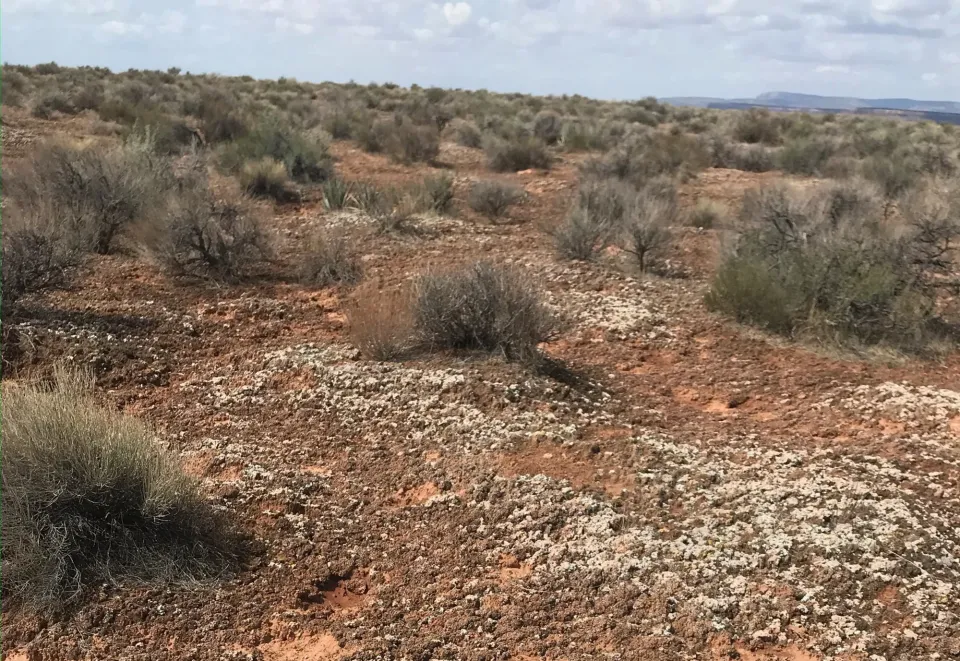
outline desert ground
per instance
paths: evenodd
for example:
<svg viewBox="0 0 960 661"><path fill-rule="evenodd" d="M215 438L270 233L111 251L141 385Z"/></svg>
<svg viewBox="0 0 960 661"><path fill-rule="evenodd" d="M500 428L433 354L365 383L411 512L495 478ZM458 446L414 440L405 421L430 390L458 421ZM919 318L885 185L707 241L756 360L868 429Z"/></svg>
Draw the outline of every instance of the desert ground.
<svg viewBox="0 0 960 661"><path fill-rule="evenodd" d="M2 647L10 661L66 659L324 661L338 659L541 659L871 661L960 658L960 357L951 347L932 357L889 351L858 352L769 333L709 310L703 301L724 251L737 236L733 223L705 228L677 224L658 273L643 273L613 244L589 262L559 258L549 229L568 213L591 153L557 150L551 167L491 173L482 151L444 137L433 163L405 163L361 149L353 138L330 142L336 174L345 179L401 187L441 173L452 176L454 200L450 213L416 215L416 232L382 232L362 211L328 209L318 185L303 185L296 201L257 200L277 241L277 258L254 277L232 282L171 275L132 248L89 257L67 285L25 297L15 323L20 349L3 377L13 384L41 377L57 362L93 370L100 402L145 422L199 484L209 505L244 531L251 549L238 567L220 577L186 584L117 581L87 587L83 598L53 616L4 605ZM525 275L564 324L538 350L564 368L554 375L492 353L450 350L412 353L396 360L371 360L352 340L350 311L359 299L404 288L421 273L449 269L478 259L509 266ZM3 168L28 158L46 139L113 140L89 114L36 116L24 108L3 108ZM310 287L284 275L300 249L318 229L345 232L363 262L361 283ZM736 216L745 192L774 180L814 188L823 177L705 167L676 183L681 211L709 199ZM473 183L491 179L516 185L524 196L503 221L492 222L466 204Z"/></svg>

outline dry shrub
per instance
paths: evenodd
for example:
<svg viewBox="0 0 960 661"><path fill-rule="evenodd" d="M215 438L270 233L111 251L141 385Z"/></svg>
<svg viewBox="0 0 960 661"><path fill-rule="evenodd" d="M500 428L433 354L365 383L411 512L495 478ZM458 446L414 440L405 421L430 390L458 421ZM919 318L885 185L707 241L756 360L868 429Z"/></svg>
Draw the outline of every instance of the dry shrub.
<svg viewBox="0 0 960 661"><path fill-rule="evenodd" d="M407 164L418 162L433 163L439 155L440 141L440 133L435 125L417 125L408 118L398 114L391 119L379 119L359 129L357 138L364 150L373 153L385 152L395 161Z"/></svg>
<svg viewBox="0 0 960 661"><path fill-rule="evenodd" d="M247 162L242 168L239 179L241 186L247 194L256 197L268 197L282 203L297 201L300 197L298 191L292 188L288 177L287 170L284 164L269 157Z"/></svg>
<svg viewBox="0 0 960 661"><path fill-rule="evenodd" d="M563 121L557 113L552 111L542 111L536 115L533 124L533 135L548 145L552 145L557 143L561 139L563 131Z"/></svg>
<svg viewBox="0 0 960 661"><path fill-rule="evenodd" d="M442 215L451 213L454 200L454 185L453 176L446 174L425 177L422 184L416 192L419 200L419 205L422 209Z"/></svg>
<svg viewBox="0 0 960 661"><path fill-rule="evenodd" d="M360 281L363 273L362 264L359 257L353 249L347 237L341 234L319 231L312 237L301 266L301 281L312 286L325 287L337 284L353 285Z"/></svg>
<svg viewBox="0 0 960 661"><path fill-rule="evenodd" d="M479 128L472 122L461 119L456 119L450 125L456 143L462 146L472 148L480 148L482 145L482 134Z"/></svg>
<svg viewBox="0 0 960 661"><path fill-rule="evenodd" d="M387 151L394 160L408 164L417 162L434 163L438 157L440 148L439 131L435 126L426 126L416 125L409 121L405 120L394 123L394 129L387 142Z"/></svg>
<svg viewBox="0 0 960 661"><path fill-rule="evenodd" d="M59 90L54 90L45 94L33 105L32 112L32 116L42 119L50 119L55 113L59 113L69 115L73 115L77 113L77 109L66 94Z"/></svg>
<svg viewBox="0 0 960 661"><path fill-rule="evenodd" d="M219 576L234 564L241 553L237 541L206 503L196 482L183 472L174 456L162 450L142 423L114 411L99 407L91 396L92 378L57 370L51 385L3 384L2 505L2 552L5 608L10 602L36 610L58 610L86 588L122 580L155 581L163 586Z"/></svg>
<svg viewBox="0 0 960 661"><path fill-rule="evenodd" d="M727 215L727 209L722 205L712 200L706 199L701 199L697 204L689 213L689 224L693 227L700 229L711 229L723 225Z"/></svg>
<svg viewBox="0 0 960 661"><path fill-rule="evenodd" d="M471 209L488 217L496 219L502 217L511 206L520 202L523 198L523 190L517 186L496 181L477 181L471 188L468 198L468 203Z"/></svg>
<svg viewBox="0 0 960 661"><path fill-rule="evenodd" d="M677 176L684 178L691 176L710 165L712 161L712 155L698 138L684 134L654 133L637 136L612 150L599 159L594 159L584 164L583 168L585 175L600 178L617 178L631 183L638 188L645 186L648 181L659 176Z"/></svg>
<svg viewBox="0 0 960 661"><path fill-rule="evenodd" d="M529 137L520 137L513 140L505 140L489 137L484 146L489 168L497 172L515 172L530 169L549 169L553 161L544 143L537 138Z"/></svg>
<svg viewBox="0 0 960 661"><path fill-rule="evenodd" d="M174 274L206 277L217 280L236 281L248 276L253 268L272 259L272 241L255 206L247 199L237 193L227 192L218 197L211 191L205 179L188 181L163 218L144 227L141 236L143 248L148 257Z"/></svg>
<svg viewBox="0 0 960 661"><path fill-rule="evenodd" d="M646 272L670 240L669 227L675 220L677 211L675 204L670 198L649 190L638 193L632 200L624 216L621 234L620 247L635 257L641 272Z"/></svg>
<svg viewBox="0 0 960 661"><path fill-rule="evenodd" d="M551 230L557 252L562 258L583 261L593 261L611 242L615 227L610 225L603 217L582 206L575 206L568 213L563 222Z"/></svg>
<svg viewBox="0 0 960 661"><path fill-rule="evenodd" d="M733 169L750 172L767 172L777 168L777 151L768 147L758 144L740 144L728 142L723 136L715 135L708 139L708 143L714 167Z"/></svg>
<svg viewBox="0 0 960 661"><path fill-rule="evenodd" d="M463 349L500 352L509 360L533 360L538 356L537 345L549 339L558 329L557 320L542 301L539 293L530 286L528 277L515 270L485 262L478 262L455 271L423 275L416 281L414 297L414 320L418 335L427 347L434 349Z"/></svg>
<svg viewBox="0 0 960 661"><path fill-rule="evenodd" d="M737 141L750 144L760 143L773 146L779 144L781 139L781 129L779 120L768 111L753 109L739 113L733 131L733 136Z"/></svg>
<svg viewBox="0 0 960 661"><path fill-rule="evenodd" d="M44 144L25 161L17 164L6 173L4 179L5 194L25 213L34 215L49 214L48 224L59 224L64 234L72 239L75 244L101 254L109 253L121 232L135 223L151 218L161 210L174 181L169 162L155 153L149 140L132 139L117 147L92 146L83 148L57 142Z"/></svg>
<svg viewBox="0 0 960 661"><path fill-rule="evenodd" d="M411 311L411 297L408 291L392 292L375 292L369 289L365 291L358 291L352 306L347 311L347 319L350 339L366 357L377 360L386 361L399 359L408 354L415 346L413 319Z"/></svg>

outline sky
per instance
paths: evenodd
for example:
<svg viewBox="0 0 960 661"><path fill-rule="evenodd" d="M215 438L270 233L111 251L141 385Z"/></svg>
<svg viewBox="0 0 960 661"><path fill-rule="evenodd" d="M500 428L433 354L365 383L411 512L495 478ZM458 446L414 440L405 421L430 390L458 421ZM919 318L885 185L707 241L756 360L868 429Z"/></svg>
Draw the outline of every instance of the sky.
<svg viewBox="0 0 960 661"><path fill-rule="evenodd" d="M3 0L0 6L0 55L4 62L22 64L56 61L64 65L98 65L121 71L131 68L165 69L175 65L186 71L273 78L287 76L306 81L379 82L548 94L576 93L604 99L686 96L745 97L776 90L841 96L917 98L960 101L960 0L458 0L450 3L409 0L173 0L166 2L135 0Z"/></svg>

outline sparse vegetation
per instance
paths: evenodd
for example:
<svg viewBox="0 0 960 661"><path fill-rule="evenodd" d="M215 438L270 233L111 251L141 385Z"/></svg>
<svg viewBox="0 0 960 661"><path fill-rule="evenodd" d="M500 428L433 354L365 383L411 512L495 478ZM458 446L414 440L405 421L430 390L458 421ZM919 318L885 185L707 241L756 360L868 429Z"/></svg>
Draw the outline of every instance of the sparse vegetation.
<svg viewBox="0 0 960 661"><path fill-rule="evenodd" d="M205 502L196 483L184 474L174 458L161 450L147 429L136 420L98 406L93 399L89 377L58 370L50 387L5 383L3 388L2 501L2 546L5 606L13 602L37 611L60 610L89 587L126 580L153 581L166 585L219 576L239 558L240 546Z"/></svg>

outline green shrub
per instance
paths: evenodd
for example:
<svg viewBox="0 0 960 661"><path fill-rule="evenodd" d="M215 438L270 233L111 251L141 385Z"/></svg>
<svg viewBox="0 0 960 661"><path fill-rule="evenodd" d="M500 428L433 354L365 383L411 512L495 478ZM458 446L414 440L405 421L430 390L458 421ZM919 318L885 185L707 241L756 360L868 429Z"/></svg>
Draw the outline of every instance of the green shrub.
<svg viewBox="0 0 960 661"><path fill-rule="evenodd" d="M285 164L265 156L264 158L247 162L241 170L239 179L242 187L247 194L256 197L268 197L282 203L298 201L300 197L298 191L291 188Z"/></svg>
<svg viewBox="0 0 960 661"><path fill-rule="evenodd" d="M896 227L873 214L863 215L861 201L851 205L835 192L812 202L796 192L782 188L753 200L754 216L763 222L743 235L736 250L723 261L705 302L712 308L737 319L785 335L809 335L820 341L854 346L882 344L906 351L924 351L936 338L938 276L954 267L944 248L960 235L960 203L920 205L925 210L910 216L910 227ZM839 200L837 204L822 203Z"/></svg>
<svg viewBox="0 0 960 661"><path fill-rule="evenodd" d="M474 184L469 192L468 203L471 209L491 218L501 218L511 206L518 203L523 197L523 191L517 186L496 181L481 181Z"/></svg>
<svg viewBox="0 0 960 661"><path fill-rule="evenodd" d="M301 281L312 286L325 287L337 284L354 285L362 279L362 263L344 236L325 232L318 232L313 237L301 265Z"/></svg>
<svg viewBox="0 0 960 661"><path fill-rule="evenodd" d="M3 384L2 505L2 551L5 607L11 602L36 610L59 610L86 589L125 580L154 581L163 586L219 576L236 563L242 547L205 502L197 484L182 471L175 458L162 450L145 427L135 420L99 406L93 400L89 378L58 371L49 387Z"/></svg>
<svg viewBox="0 0 960 661"><path fill-rule="evenodd" d="M406 120L393 124L393 129L387 140L386 150L394 160L408 164L417 162L434 163L439 154L440 141L438 128L431 126L418 126Z"/></svg>
<svg viewBox="0 0 960 661"><path fill-rule="evenodd" d="M578 202L581 208L585 209L591 218L605 226L612 227L621 223L636 191L630 186L614 178L602 179L589 178L581 182L578 191Z"/></svg>
<svg viewBox="0 0 960 661"><path fill-rule="evenodd" d="M50 61L52 62L38 64L33 67L34 72L40 75L55 75L60 73L62 69L55 61Z"/></svg>
<svg viewBox="0 0 960 661"><path fill-rule="evenodd" d="M535 138L519 138L514 141L504 141L492 137L487 139L484 147L488 162L489 168L497 172L515 172L534 168L541 169L550 169L552 159L545 145L539 140Z"/></svg>
<svg viewBox="0 0 960 661"><path fill-rule="evenodd" d="M733 138L740 142L752 144L778 145L781 139L779 121L768 111L752 109L745 112L739 112L733 131Z"/></svg>
<svg viewBox="0 0 960 661"><path fill-rule="evenodd" d="M714 136L710 143L713 167L733 169L749 172L765 172L774 170L777 166L777 151L759 144L738 144L730 143L720 136Z"/></svg>
<svg viewBox="0 0 960 661"><path fill-rule="evenodd" d="M340 210L347 207L352 198L352 187L350 183L338 177L334 176L326 180L322 185L323 199L324 207L329 210Z"/></svg>
<svg viewBox="0 0 960 661"><path fill-rule="evenodd" d="M465 349L500 352L509 359L530 360L537 356L537 345L549 339L557 329L557 322L537 293L530 288L529 279L516 271L484 262L479 262L453 272L420 276L415 286L414 305L415 327L422 341L431 349Z"/></svg>
<svg viewBox="0 0 960 661"><path fill-rule="evenodd" d="M887 157L875 156L864 161L862 168L862 174L868 180L878 185L883 195L887 200L892 202L916 185L920 178L919 164L909 159L895 159Z"/></svg>
<svg viewBox="0 0 960 661"><path fill-rule="evenodd" d="M705 300L708 307L740 322L760 327L775 333L787 335L793 332L800 301L794 299L774 271L773 266L765 259L745 249L723 260L717 272Z"/></svg>
<svg viewBox="0 0 960 661"><path fill-rule="evenodd" d="M253 127L248 134L233 142L224 145L221 157L222 164L230 171L239 172L247 161L269 158L284 164L289 175L296 181L303 183L322 182L333 175L334 168L327 144L310 136L306 133L294 129L275 119L262 122Z"/></svg>
<svg viewBox="0 0 960 661"><path fill-rule="evenodd" d="M34 105L32 111L32 116L43 119L50 119L55 112L70 115L76 114L77 110L71 102L67 95L57 89L42 96Z"/></svg>
<svg viewBox="0 0 960 661"><path fill-rule="evenodd" d="M371 120L366 122L361 121L356 124L354 136L363 150L369 153L381 153L386 151L393 128L393 121L384 119Z"/></svg>
<svg viewBox="0 0 960 661"><path fill-rule="evenodd" d="M788 141L781 150L779 156L780 167L783 171L794 174L813 176L821 174L826 164L836 152L836 146L829 141L819 138L813 139L799 138Z"/></svg>
<svg viewBox="0 0 960 661"><path fill-rule="evenodd" d="M711 154L698 138L681 134L655 133L657 134L637 136L612 150L599 159L594 159L584 164L583 169L586 175L601 178L615 177L629 182L640 189L651 179L663 175L688 177L710 165L712 160Z"/></svg>

